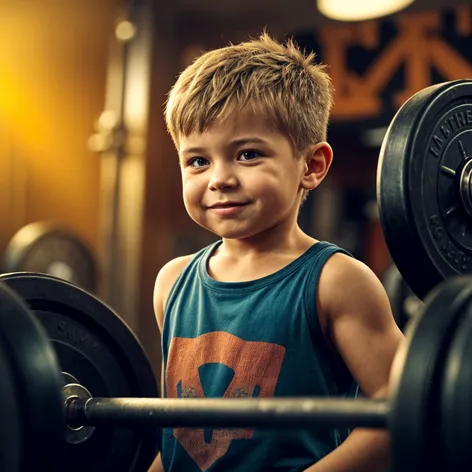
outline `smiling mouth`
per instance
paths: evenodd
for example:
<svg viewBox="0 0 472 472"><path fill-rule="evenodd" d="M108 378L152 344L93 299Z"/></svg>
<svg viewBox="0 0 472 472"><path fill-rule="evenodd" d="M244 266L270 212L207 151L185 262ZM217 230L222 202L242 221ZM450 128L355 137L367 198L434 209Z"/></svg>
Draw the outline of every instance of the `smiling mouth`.
<svg viewBox="0 0 472 472"><path fill-rule="evenodd" d="M241 203L231 202L227 202L229 203L221 204L216 204L209 207L211 209L224 209L237 207L241 207L247 205L247 203Z"/></svg>
<svg viewBox="0 0 472 472"><path fill-rule="evenodd" d="M213 213L219 217L224 218L231 217L235 216L240 213L247 204L248 203L230 203L226 204L220 204L214 205L209 208Z"/></svg>

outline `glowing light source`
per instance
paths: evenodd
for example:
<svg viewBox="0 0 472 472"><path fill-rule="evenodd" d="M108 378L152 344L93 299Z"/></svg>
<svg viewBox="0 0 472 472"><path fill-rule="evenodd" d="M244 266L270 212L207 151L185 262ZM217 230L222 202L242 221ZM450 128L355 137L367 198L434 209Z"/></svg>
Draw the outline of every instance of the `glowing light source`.
<svg viewBox="0 0 472 472"><path fill-rule="evenodd" d="M412 4L415 0L318 0L317 5L320 12L327 17L335 20L346 21L359 21L377 18L397 12Z"/></svg>

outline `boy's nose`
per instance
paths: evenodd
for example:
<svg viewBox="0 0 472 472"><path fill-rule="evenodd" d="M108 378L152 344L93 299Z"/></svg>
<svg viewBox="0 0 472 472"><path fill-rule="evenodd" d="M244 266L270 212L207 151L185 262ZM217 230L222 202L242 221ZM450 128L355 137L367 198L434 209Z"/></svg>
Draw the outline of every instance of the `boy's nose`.
<svg viewBox="0 0 472 472"><path fill-rule="evenodd" d="M231 188L236 188L238 184L238 180L235 174L228 165L228 167L219 166L214 168L211 178L207 187L211 190L219 190Z"/></svg>

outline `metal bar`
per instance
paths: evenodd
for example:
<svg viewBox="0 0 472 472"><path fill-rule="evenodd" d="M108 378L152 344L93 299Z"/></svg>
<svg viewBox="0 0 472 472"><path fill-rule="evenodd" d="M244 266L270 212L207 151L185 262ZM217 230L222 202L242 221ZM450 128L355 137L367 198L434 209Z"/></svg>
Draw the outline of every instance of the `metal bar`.
<svg viewBox="0 0 472 472"><path fill-rule="evenodd" d="M124 426L191 427L217 427L222 428L245 427L270 428L334 427L361 427L386 428L389 406L388 400L319 398L310 398L224 399L220 398L190 399L122 398L95 398L85 399L71 398L66 401L66 417L69 425L74 426L89 425L94 426L105 423Z"/></svg>

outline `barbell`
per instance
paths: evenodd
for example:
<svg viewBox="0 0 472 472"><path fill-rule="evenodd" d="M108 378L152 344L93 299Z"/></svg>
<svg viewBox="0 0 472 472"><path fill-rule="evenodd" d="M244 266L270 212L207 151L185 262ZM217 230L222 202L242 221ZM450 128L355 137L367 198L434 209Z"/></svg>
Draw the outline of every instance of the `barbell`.
<svg viewBox="0 0 472 472"><path fill-rule="evenodd" d="M407 343L396 354L391 376L391 397L387 400L327 398L193 399L157 399L156 382L144 351L130 329L112 310L97 298L76 286L56 278L40 274L18 273L0 276L0 373L2 380L0 403L2 409L0 463L4 472L22 472L32 470L146 471L158 451L160 427L224 428L246 427L269 428L324 428L345 426L354 427L387 428L391 437L393 466L396 471L430 470L438 463L445 463L443 470L465 470L472 465L472 453L469 446L472 432L468 410L472 388L467 368L458 368L468 361L472 337L472 278L463 276L442 282L426 299L424 311L407 328Z"/></svg>
<svg viewBox="0 0 472 472"><path fill-rule="evenodd" d="M472 161L468 151L472 149L472 81L463 80L429 87L414 96L399 110L390 126L381 149L377 187L381 224L393 259L407 283L425 303L421 313L407 326L407 342L397 352L391 375L391 397L387 400L323 398L202 399L160 399L151 366L138 340L116 313L96 297L74 285L48 275L25 273L4 274L0 278L0 399L0 467L7 472L22 472L34 469L44 470L141 472L146 470L157 453L160 427L248 427L271 428L330 427L340 426L386 428L391 436L393 470L405 472L441 468L445 470L468 470L472 465L469 443L472 439L472 423L469 411L472 382L466 365L472 344L472 280L471 276L453 277L471 272L472 233L468 227L472 209Z"/></svg>

